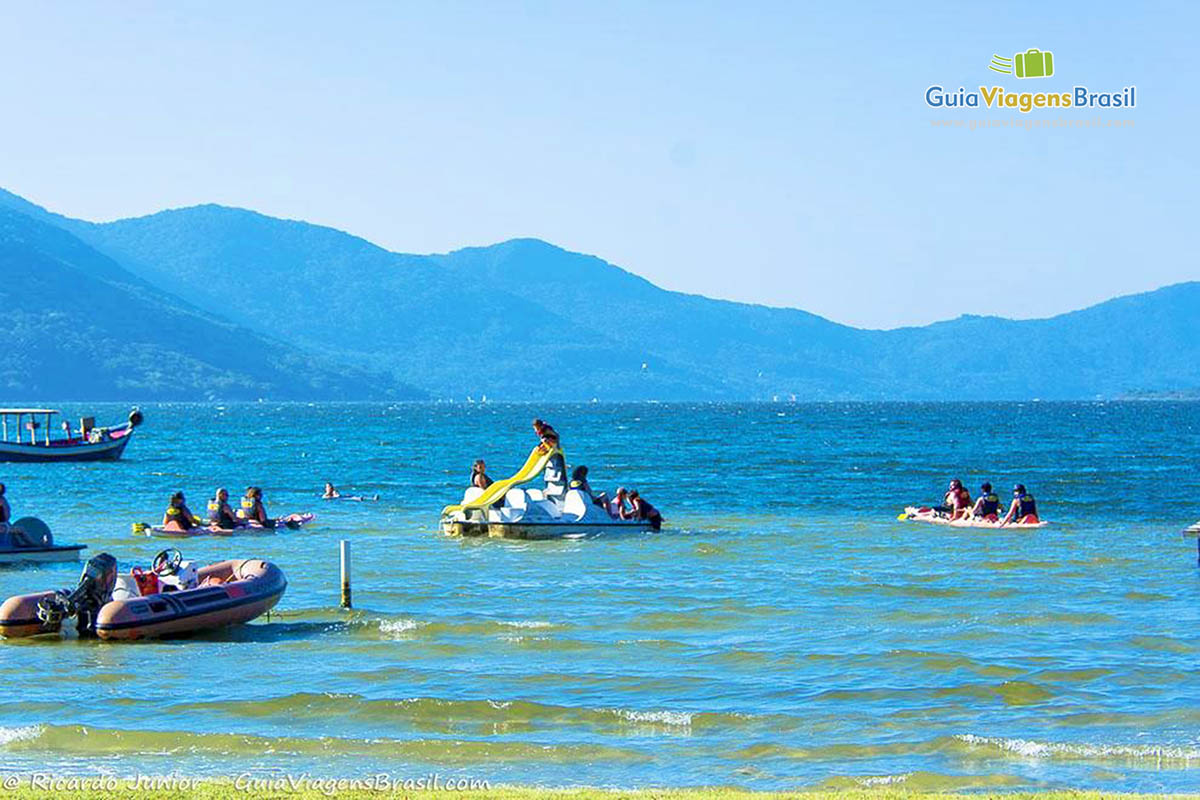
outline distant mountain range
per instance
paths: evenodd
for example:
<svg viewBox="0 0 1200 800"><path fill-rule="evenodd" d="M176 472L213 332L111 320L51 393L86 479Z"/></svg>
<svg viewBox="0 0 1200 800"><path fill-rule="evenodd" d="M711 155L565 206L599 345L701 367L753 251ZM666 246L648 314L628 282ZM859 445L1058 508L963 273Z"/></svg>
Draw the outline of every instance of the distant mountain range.
<svg viewBox="0 0 1200 800"><path fill-rule="evenodd" d="M102 224L62 217L0 190L0 293L18 338L0 356L0 375L8 398L136 399L396 399L601 400L1073 399L1186 395L1200 387L1200 283L1181 284L1048 319L1021 321L971 315L921 328L875 331L847 327L806 312L721 301L664 290L609 263L529 239L429 256L393 253L338 230L210 204Z"/></svg>

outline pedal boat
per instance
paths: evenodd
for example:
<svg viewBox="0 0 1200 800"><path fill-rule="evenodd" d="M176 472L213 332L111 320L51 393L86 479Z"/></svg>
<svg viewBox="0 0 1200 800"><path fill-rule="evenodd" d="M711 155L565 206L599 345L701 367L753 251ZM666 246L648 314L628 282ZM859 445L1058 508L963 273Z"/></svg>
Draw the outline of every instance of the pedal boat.
<svg viewBox="0 0 1200 800"><path fill-rule="evenodd" d="M199 585L212 578L215 582L195 587L140 596L129 575L120 575L112 600L101 606L96 617L95 632L101 640L133 640L190 634L249 622L267 612L277 604L286 590L287 582L281 570L272 563L257 559L221 561L198 569L195 574ZM61 633L62 623L45 624L38 618L38 606L44 599L54 597L56 593L52 591L11 597L0 606L0 636L15 638Z"/></svg>
<svg viewBox="0 0 1200 800"><path fill-rule="evenodd" d="M638 532L652 530L648 521L616 519L576 488L557 495L551 490L514 488L506 492L500 507L468 508L442 516L443 533L454 536L475 537L483 536L514 539L539 539L578 538L619 531ZM473 487L464 494L463 505L469 505L483 490Z"/></svg>
<svg viewBox="0 0 1200 800"><path fill-rule="evenodd" d="M34 517L26 517L17 520L8 526L0 525L0 563L43 562L55 562L76 561L87 545L77 544L55 544L52 534L44 522Z"/></svg>
<svg viewBox="0 0 1200 800"><path fill-rule="evenodd" d="M92 417L82 418L78 431L72 431L69 422L64 421L61 426L64 434L61 438L51 438L52 419L61 412L53 409L0 408L0 462L83 462L116 460L120 458L132 437L135 428L143 422L143 412L135 408L129 414L126 422L112 427L96 427ZM10 421L14 422L15 439L10 439ZM28 434L28 440L21 439L24 433Z"/></svg>
<svg viewBox="0 0 1200 800"><path fill-rule="evenodd" d="M512 477L495 482L486 489L471 487L466 490L461 504L444 507L440 524L444 533L454 536L529 539L577 538L617 531L634 532L652 530L652 525L646 520L623 520L612 517L607 510L596 505L589 496L577 489L568 489L565 485L565 459L562 449L540 445L533 448L521 469ZM542 474L547 477L544 488L522 488Z"/></svg>

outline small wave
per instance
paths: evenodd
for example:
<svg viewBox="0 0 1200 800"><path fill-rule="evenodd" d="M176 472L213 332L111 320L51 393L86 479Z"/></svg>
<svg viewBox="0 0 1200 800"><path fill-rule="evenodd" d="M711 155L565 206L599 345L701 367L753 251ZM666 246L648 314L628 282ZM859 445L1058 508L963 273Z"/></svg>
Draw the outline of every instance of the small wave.
<svg viewBox="0 0 1200 800"><path fill-rule="evenodd" d="M498 624L502 626L521 629L547 629L555 627L553 623L542 621L532 620L534 621L500 621Z"/></svg>
<svg viewBox="0 0 1200 800"><path fill-rule="evenodd" d="M407 633L415 630L426 624L412 619L403 618L392 620L381 620L379 624L379 632L387 636L393 636Z"/></svg>
<svg viewBox="0 0 1200 800"><path fill-rule="evenodd" d="M1125 744L1083 744L1044 742L1015 738L984 737L972 734L955 735L954 739L966 745L968 750L980 750L1038 760L1120 761L1125 762L1185 762L1200 761L1200 748L1184 746L1131 745Z"/></svg>
<svg viewBox="0 0 1200 800"><path fill-rule="evenodd" d="M42 726L25 726L16 728L6 728L0 727L0 748L12 743L36 739L43 731Z"/></svg>
<svg viewBox="0 0 1200 800"><path fill-rule="evenodd" d="M11 752L49 752L58 754L93 757L103 755L209 755L240 758L267 754L301 756L362 756L409 759L448 764L541 763L592 763L596 761L646 761L649 757L638 751L601 744L555 744L536 741L515 741L464 739L353 739L334 737L274 737L240 734L90 728L85 726L46 725L34 729L35 733L4 743L4 749Z"/></svg>
<svg viewBox="0 0 1200 800"><path fill-rule="evenodd" d="M617 715L632 722L681 727L691 727L693 715L687 712L667 711L640 711L618 710Z"/></svg>

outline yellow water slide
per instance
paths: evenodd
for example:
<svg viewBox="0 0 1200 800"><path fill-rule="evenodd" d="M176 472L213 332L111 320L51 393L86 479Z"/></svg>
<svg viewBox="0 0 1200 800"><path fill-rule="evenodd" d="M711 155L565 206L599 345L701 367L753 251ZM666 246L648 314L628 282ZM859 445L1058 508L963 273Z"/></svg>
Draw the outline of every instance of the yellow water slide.
<svg viewBox="0 0 1200 800"><path fill-rule="evenodd" d="M442 512L443 517L465 510L485 508L491 505L504 496L510 488L526 483L542 473L553 456L563 454L561 448L548 449L539 443L531 452L522 468L512 477L495 482L472 501L458 505L450 505L445 507Z"/></svg>

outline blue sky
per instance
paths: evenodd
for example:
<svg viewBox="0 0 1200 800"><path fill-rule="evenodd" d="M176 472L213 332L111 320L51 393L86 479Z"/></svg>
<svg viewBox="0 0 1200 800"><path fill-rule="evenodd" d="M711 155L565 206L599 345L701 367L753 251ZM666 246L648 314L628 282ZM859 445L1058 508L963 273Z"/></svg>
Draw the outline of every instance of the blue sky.
<svg viewBox="0 0 1200 800"><path fill-rule="evenodd" d="M980 4L620 3L233 3L7 4L0 19L1 186L65 214L103 220L212 201L335 226L399 251L431 253L529 235L600 256L668 288L737 300L803 308L839 321L875 328L920 323L971 313L1039 317L1200 276L1192 241L1197 215L1195 34L1200 20L1195 4L984 3ZM1137 84L1138 109L1099 116L1134 119L1134 129L975 130L933 128L938 118L1020 119L1018 112L938 113L924 105L924 89L934 83L953 89L998 84L1014 90L1068 91L1076 83L1107 91ZM987 71L991 54L1009 55L1033 47L1054 51L1055 78L1025 82Z"/></svg>

